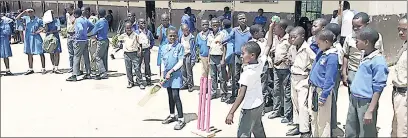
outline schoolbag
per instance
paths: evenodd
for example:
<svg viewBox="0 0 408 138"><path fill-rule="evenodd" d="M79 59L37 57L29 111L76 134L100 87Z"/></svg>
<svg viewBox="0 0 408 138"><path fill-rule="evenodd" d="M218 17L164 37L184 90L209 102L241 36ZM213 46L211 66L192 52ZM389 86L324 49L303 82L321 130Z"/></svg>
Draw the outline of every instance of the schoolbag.
<svg viewBox="0 0 408 138"><path fill-rule="evenodd" d="M44 39L43 46L43 50L47 53L53 53L57 46L57 38L52 34L47 35Z"/></svg>

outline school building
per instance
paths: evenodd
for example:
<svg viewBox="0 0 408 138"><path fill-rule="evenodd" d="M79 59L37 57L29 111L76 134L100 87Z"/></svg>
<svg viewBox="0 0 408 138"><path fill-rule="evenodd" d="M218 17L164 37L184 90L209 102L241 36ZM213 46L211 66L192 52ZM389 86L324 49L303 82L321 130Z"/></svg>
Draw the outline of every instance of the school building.
<svg viewBox="0 0 408 138"><path fill-rule="evenodd" d="M197 18L197 25L203 19L207 19L210 14L218 16L222 16L224 7L229 6L233 12L234 17L241 12L246 12L248 23L251 23L257 15L257 10L260 8L264 9L264 16L269 17L276 15L291 20L296 21L301 17L307 17L311 20L321 17L327 18L330 21L333 10L337 10L339 6L338 1L307 0L299 1L264 0L239 0L235 1L227 0L185 0L159 1L145 1L131 0L130 2L124 1L20 1L18 5L16 1L11 3L11 9L16 9L20 8L25 9L33 6L36 11L36 14L41 15L45 10L50 9L54 10L60 16L64 13L64 9L68 3L75 3L77 7L81 5L91 7L92 11L96 12L97 7L113 10L114 20L124 20L128 11L135 12L138 18L154 18L156 28L160 23L160 15L164 13L171 13L171 20L172 24L178 27L181 21L181 17L184 15L183 10L187 7L191 7L193 13ZM383 37L385 53L389 61L393 61L398 50L403 42L399 39L396 27L398 22L398 18L407 13L407 1L350 1L351 9L360 12L366 12L372 17L370 26L374 27L381 33ZM236 17L233 22L236 22Z"/></svg>

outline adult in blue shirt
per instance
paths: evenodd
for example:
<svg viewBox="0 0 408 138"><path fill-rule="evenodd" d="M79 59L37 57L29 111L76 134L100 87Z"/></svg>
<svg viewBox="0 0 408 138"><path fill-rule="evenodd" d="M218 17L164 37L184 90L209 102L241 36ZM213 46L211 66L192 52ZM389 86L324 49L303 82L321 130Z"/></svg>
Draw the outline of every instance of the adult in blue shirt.
<svg viewBox="0 0 408 138"><path fill-rule="evenodd" d="M188 7L187 8L186 7L184 11L184 15L183 15L181 20L181 24L187 24L189 27L191 33L194 33L196 31L195 24L196 20L194 15L192 15L191 10L191 9L192 8Z"/></svg>
<svg viewBox="0 0 408 138"><path fill-rule="evenodd" d="M47 36L50 35L54 35L57 39L57 46L53 52L51 53L50 54L50 58L53 65L53 69L52 72L58 74L62 74L62 72L58 69L60 58L60 54L62 51L61 46L59 33L60 31L60 22L58 18L54 16L54 12L52 10L50 11L53 19L53 21L49 23L45 24L45 31Z"/></svg>
<svg viewBox="0 0 408 138"><path fill-rule="evenodd" d="M94 26L86 17L82 16L81 17L82 13L81 9L75 9L74 14L75 19L76 17L74 28L75 28L74 41L74 60L73 58L74 63L73 68L73 72L72 76L67 79L67 81L77 81L77 76L81 75L80 74L80 65L81 57L83 57L84 58L86 73L83 79L89 79L91 78L90 73L91 73L90 66L89 54L88 45L88 32L90 32L94 27Z"/></svg>
<svg viewBox="0 0 408 138"><path fill-rule="evenodd" d="M107 78L107 73L108 69L107 64L107 58L109 43L108 35L109 25L108 21L105 18L106 14L106 10L104 9L99 9L98 13L99 19L95 24L95 25L90 34L91 36L95 36L96 34L97 44L96 50L94 54L95 55L90 55L95 58L94 59L97 66L97 72L98 72L95 78L95 79L99 80L102 78Z"/></svg>
<svg viewBox="0 0 408 138"><path fill-rule="evenodd" d="M242 72L242 60L241 56L242 52L241 50L241 46L250 40L251 36L251 32L250 34L249 28L246 23L247 22L245 13L241 13L237 15L238 19L238 22L239 26L232 29L232 30L227 37L222 43L224 44L228 44L228 42L232 42L233 44L233 58L232 56L234 63L234 73L232 77L232 95L228 101L225 101L230 104L234 103L235 100L238 95L238 90L239 86L238 82L240 77L240 73Z"/></svg>
<svg viewBox="0 0 408 138"><path fill-rule="evenodd" d="M151 31L147 29L146 21L144 18L140 18L139 20L138 18L138 24L139 28L135 32L138 36L138 41L141 46L142 53L141 57L142 56L139 67L141 67L142 62L144 62L145 68L145 72L144 72L146 79L147 85L152 85L151 78L150 59L150 50L154 45L155 44L154 42L155 40L153 35Z"/></svg>
<svg viewBox="0 0 408 138"><path fill-rule="evenodd" d="M263 27L264 27L267 21L267 18L264 16L263 15L264 11L261 7L259 10L258 8L258 16L256 16L253 23L254 25L257 24L262 26Z"/></svg>
<svg viewBox="0 0 408 138"><path fill-rule="evenodd" d="M170 16L166 13L165 13L161 15L161 25L157 28L156 33L157 37L158 35L159 49L157 61L157 66L159 66L160 68L161 62L161 50L162 46L168 43L167 34L167 30L169 27L173 27L170 23Z"/></svg>
<svg viewBox="0 0 408 138"><path fill-rule="evenodd" d="M224 19L232 20L231 19L231 12L229 7L224 7L224 14L223 15Z"/></svg>
<svg viewBox="0 0 408 138"><path fill-rule="evenodd" d="M4 63L6 68L6 70L5 74L8 75L14 75L12 74L9 68L9 57L13 56L12 55L12 53L10 45L10 39L12 30L11 29L9 23L1 18L0 19L0 58L3 58Z"/></svg>
<svg viewBox="0 0 408 138"><path fill-rule="evenodd" d="M28 55L29 70L23 74L26 75L32 74L34 73L33 68L33 55L40 55L42 66L42 73L44 74L46 73L45 66L45 59L43 47L43 42L42 38L40 34L42 30L43 22L41 19L36 16L35 15L35 11L32 9L27 9L21 13L15 18L18 19L24 19L25 21L26 26L25 37L24 49L24 53ZM23 16L23 14L26 14L26 12L28 16Z"/></svg>

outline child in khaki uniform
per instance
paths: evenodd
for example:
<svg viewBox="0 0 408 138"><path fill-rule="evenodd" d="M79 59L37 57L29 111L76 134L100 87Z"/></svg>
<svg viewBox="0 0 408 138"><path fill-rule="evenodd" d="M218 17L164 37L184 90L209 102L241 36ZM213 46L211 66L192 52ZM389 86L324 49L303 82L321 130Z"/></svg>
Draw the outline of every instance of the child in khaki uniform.
<svg viewBox="0 0 408 138"><path fill-rule="evenodd" d="M406 17L405 17L400 20L398 27L399 35L402 40L404 40L404 44L403 45L399 51L397 57L398 60L395 66L395 70L396 76L397 77L392 80L393 86L393 99L392 97L394 112L394 116L392 124L392 128L391 137L407 137L407 98L406 94L407 90L407 32L408 26Z"/></svg>

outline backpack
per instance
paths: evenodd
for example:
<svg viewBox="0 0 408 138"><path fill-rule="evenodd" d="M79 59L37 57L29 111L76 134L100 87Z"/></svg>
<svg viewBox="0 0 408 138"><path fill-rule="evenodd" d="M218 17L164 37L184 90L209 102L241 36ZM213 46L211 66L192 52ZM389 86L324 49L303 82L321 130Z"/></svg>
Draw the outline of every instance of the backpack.
<svg viewBox="0 0 408 138"><path fill-rule="evenodd" d="M53 53L57 46L57 38L52 34L47 35L44 39L43 46L43 50L47 53Z"/></svg>

